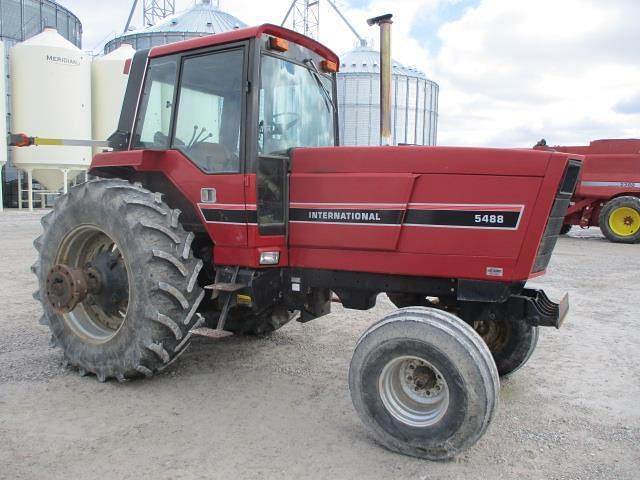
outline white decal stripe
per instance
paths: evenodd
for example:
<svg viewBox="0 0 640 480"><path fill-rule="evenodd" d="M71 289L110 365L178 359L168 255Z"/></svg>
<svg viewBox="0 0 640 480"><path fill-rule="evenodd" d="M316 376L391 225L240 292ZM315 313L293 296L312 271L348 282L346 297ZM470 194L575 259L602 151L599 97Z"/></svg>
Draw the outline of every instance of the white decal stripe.
<svg viewBox="0 0 640 480"><path fill-rule="evenodd" d="M407 204L370 203L314 203L292 202L289 204L293 208L328 209L362 209L385 210L390 210L405 209Z"/></svg>
<svg viewBox="0 0 640 480"><path fill-rule="evenodd" d="M419 224L413 224L405 223L401 226L413 227L428 228L445 228L468 229L479 229L502 230L518 230L518 224L514 227L504 227L482 226L468 226L446 225Z"/></svg>
<svg viewBox="0 0 640 480"><path fill-rule="evenodd" d="M366 223L364 222L358 223L340 222L316 221L290 220L289 223L310 224L321 226L324 225L337 225L354 226L377 227L381 226L384 227L400 227L404 224L393 224L371 223Z"/></svg>
<svg viewBox="0 0 640 480"><path fill-rule="evenodd" d="M522 212L525 206L521 204L464 204L442 203L408 203L408 209L429 210L449 210L472 211L485 209L495 211L505 211Z"/></svg>
<svg viewBox="0 0 640 480"><path fill-rule="evenodd" d="M631 188L640 188L640 182L633 182L619 181L615 182L603 181L582 181L580 186L587 187L608 187Z"/></svg>
<svg viewBox="0 0 640 480"><path fill-rule="evenodd" d="M250 210L248 211L256 210L256 204L223 204L219 203L211 204L206 204L198 203L199 207L204 210Z"/></svg>

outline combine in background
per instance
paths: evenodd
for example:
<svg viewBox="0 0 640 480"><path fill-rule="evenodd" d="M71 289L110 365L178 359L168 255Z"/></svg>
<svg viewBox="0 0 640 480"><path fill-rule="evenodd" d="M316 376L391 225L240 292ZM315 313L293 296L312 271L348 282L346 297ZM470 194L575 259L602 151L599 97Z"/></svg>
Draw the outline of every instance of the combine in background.
<svg viewBox="0 0 640 480"><path fill-rule="evenodd" d="M534 148L584 155L583 169L574 195L568 208L562 233L567 233L574 224L584 228L599 226L606 238L613 242L628 243L640 243L640 139L609 139L592 141L589 146L560 146L548 147L544 138Z"/></svg>

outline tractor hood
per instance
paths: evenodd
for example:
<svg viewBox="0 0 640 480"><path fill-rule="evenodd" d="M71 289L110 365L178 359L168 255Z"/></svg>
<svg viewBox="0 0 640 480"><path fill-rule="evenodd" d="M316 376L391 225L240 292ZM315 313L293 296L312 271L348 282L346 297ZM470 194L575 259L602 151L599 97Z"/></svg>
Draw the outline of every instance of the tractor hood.
<svg viewBox="0 0 640 480"><path fill-rule="evenodd" d="M568 155L551 152L521 149L405 146L385 146L381 147L331 147L294 149L292 156L292 173L350 173L363 172L386 173L426 173L525 176L541 177L545 175L549 162L554 155L565 157Z"/></svg>

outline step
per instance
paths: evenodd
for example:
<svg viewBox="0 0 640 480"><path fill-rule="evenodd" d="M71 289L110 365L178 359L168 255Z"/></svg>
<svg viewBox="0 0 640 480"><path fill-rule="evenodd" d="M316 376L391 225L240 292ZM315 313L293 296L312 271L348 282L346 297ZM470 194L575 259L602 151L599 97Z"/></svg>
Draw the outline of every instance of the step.
<svg viewBox="0 0 640 480"><path fill-rule="evenodd" d="M235 292L247 287L247 284L232 283L222 282L218 282L204 287L205 289L210 290L225 292Z"/></svg>
<svg viewBox="0 0 640 480"><path fill-rule="evenodd" d="M214 329L205 327L198 327L200 328L195 328L189 331L191 334L215 339L227 337L233 335L233 332L225 330Z"/></svg>

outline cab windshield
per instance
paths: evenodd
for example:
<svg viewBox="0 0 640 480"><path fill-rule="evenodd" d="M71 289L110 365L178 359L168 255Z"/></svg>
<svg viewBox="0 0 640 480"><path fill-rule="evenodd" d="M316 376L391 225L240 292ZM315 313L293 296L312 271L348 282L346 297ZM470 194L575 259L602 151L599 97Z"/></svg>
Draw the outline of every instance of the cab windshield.
<svg viewBox="0 0 640 480"><path fill-rule="evenodd" d="M334 145L334 104L332 98L332 83L331 78L319 72L313 63L309 61L308 68L282 59L264 55L262 58L258 142L259 155L285 155L290 147L318 147Z"/></svg>

